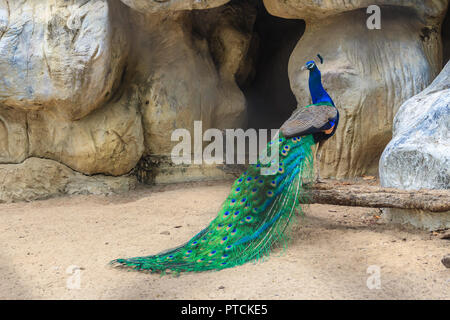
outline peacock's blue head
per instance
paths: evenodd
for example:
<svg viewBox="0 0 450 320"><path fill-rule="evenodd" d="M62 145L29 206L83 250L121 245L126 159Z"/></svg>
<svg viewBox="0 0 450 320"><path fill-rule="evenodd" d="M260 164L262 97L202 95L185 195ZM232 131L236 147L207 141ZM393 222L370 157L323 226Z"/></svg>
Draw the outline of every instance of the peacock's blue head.
<svg viewBox="0 0 450 320"><path fill-rule="evenodd" d="M309 61L300 69L305 70L306 70L306 69L310 71L314 70L314 68L318 68L317 67L315 63L315 61L311 61L313 60Z"/></svg>
<svg viewBox="0 0 450 320"><path fill-rule="evenodd" d="M312 60L307 62L306 63L302 68L303 70L306 69L310 71L317 69L316 61ZM323 59L321 55L319 54L317 54L317 56L319 59L321 63L323 63Z"/></svg>
<svg viewBox="0 0 450 320"><path fill-rule="evenodd" d="M316 68L316 66L315 61L309 61L305 64L305 68L311 71L312 70L315 68Z"/></svg>

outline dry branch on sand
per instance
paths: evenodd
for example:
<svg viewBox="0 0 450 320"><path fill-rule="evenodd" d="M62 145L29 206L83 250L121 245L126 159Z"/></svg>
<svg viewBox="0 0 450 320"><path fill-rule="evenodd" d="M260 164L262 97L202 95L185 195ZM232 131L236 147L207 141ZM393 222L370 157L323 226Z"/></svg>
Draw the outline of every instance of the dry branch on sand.
<svg viewBox="0 0 450 320"><path fill-rule="evenodd" d="M311 187L311 194L310 203L326 204L350 206L385 208L419 209L434 212L441 212L450 211L450 190L432 190L428 189L414 190L404 190L392 188L384 188L372 185L343 182L328 180L327 181L316 183Z"/></svg>

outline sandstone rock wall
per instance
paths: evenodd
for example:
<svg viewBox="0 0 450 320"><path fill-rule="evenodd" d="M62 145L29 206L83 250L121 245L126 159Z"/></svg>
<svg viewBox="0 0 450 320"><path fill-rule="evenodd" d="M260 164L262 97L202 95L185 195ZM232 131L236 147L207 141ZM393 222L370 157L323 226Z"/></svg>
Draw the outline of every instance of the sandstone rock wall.
<svg viewBox="0 0 450 320"><path fill-rule="evenodd" d="M129 182L129 174L144 167L152 181L171 182L209 178L224 178L227 174L213 166L190 166L174 167L167 159L176 142L170 141L172 130L179 128L193 129L194 120L202 120L204 128L245 128L247 124L247 103L240 86L252 81L263 37L255 35L255 22L262 4L252 0L233 1L223 0L165 0L155 1L133 0L70 0L15 1L0 0L0 174L4 177L0 190L0 201L42 198L46 195L101 190L122 190L135 186ZM299 106L308 105L307 74L299 72L302 65L320 52L326 61L321 67L325 85L340 109L342 118L337 134L320 149L320 172L323 177L349 177L377 173L379 155L391 137L392 120L401 103L425 88L441 70L442 62L440 27L448 0L416 1L412 0L338 1L265 0L264 4L271 14L284 18L305 19L306 30L291 55L289 65L290 84ZM365 7L370 4L382 5L382 30L367 30ZM112 180L115 187L85 187Z"/></svg>
<svg viewBox="0 0 450 320"><path fill-rule="evenodd" d="M121 26L123 22L120 11L114 3L105 0L85 1L80 0L67 2L62 0L52 1L20 1L0 0L0 72L2 76L0 82L0 101L2 105L24 110L36 110L55 109L65 118L71 120L80 119L101 106L106 102L117 86L127 54L125 35Z"/></svg>
<svg viewBox="0 0 450 320"><path fill-rule="evenodd" d="M404 189L450 189L450 61L435 80L426 89L405 102L400 108L395 117L393 131L393 138L386 147L380 160L380 174L381 184L386 187L392 187Z"/></svg>
<svg viewBox="0 0 450 320"><path fill-rule="evenodd" d="M289 75L292 89L300 107L310 103L307 72L300 71L305 62L312 59L319 53L324 57L325 63L320 65L324 86L329 92L340 111L341 117L336 135L319 149L320 171L321 177L356 177L365 174L376 175L378 171L378 160L385 146L391 138L392 121L397 110L404 101L423 90L434 78L442 67L442 54L440 32L440 25L448 1L353 1L344 6L340 1L287 1L265 0L266 7L273 14L288 18L301 18L306 20L306 31L292 53L289 64ZM365 8L370 4L377 4L381 6L381 30L369 30L366 25L367 16Z"/></svg>
<svg viewBox="0 0 450 320"><path fill-rule="evenodd" d="M401 106L394 119L393 138L386 147L380 160L379 172L382 186L416 190L425 189L450 189L450 63L449 61L437 78L425 90L408 100ZM450 212L434 213L420 210L384 209L384 217L393 223L408 224L429 230L441 229L450 227Z"/></svg>

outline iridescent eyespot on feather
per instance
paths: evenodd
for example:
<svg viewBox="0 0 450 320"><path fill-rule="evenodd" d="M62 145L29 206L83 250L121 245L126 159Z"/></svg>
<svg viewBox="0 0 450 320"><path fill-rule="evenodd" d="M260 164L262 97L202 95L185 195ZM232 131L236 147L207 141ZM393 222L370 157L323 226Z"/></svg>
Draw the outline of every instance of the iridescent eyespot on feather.
<svg viewBox="0 0 450 320"><path fill-rule="evenodd" d="M263 184L264 182L261 178L258 182L259 184Z"/></svg>
<svg viewBox="0 0 450 320"><path fill-rule="evenodd" d="M244 198L241 200L241 203L245 203L247 200L248 199Z"/></svg>
<svg viewBox="0 0 450 320"><path fill-rule="evenodd" d="M257 188L253 188L251 191L252 194L254 194L259 190Z"/></svg>
<svg viewBox="0 0 450 320"><path fill-rule="evenodd" d="M232 245L228 245L225 249L226 250L230 250L232 247Z"/></svg>
<svg viewBox="0 0 450 320"><path fill-rule="evenodd" d="M227 256L229 255L225 254L223 256L222 254L222 259L225 259L229 257Z"/></svg>
<svg viewBox="0 0 450 320"><path fill-rule="evenodd" d="M289 145L285 145L283 149L287 151L289 151L290 150L290 146Z"/></svg>
<svg viewBox="0 0 450 320"><path fill-rule="evenodd" d="M283 167L279 167L278 170L279 173L284 173L284 168Z"/></svg>
<svg viewBox="0 0 450 320"><path fill-rule="evenodd" d="M229 238L226 236L222 238L221 243L222 244Z"/></svg>
<svg viewBox="0 0 450 320"><path fill-rule="evenodd" d="M218 224L217 228L216 229L216 230L220 230L223 226L222 224Z"/></svg>
<svg viewBox="0 0 450 320"><path fill-rule="evenodd" d="M276 187L276 180L272 180L270 184L272 187Z"/></svg>
<svg viewBox="0 0 450 320"><path fill-rule="evenodd" d="M171 255L166 258L169 259L169 260L173 258L173 255Z"/></svg>
<svg viewBox="0 0 450 320"><path fill-rule="evenodd" d="M230 205L234 205L236 203L236 199L232 199L230 202Z"/></svg>
<svg viewBox="0 0 450 320"><path fill-rule="evenodd" d="M253 218L252 216L248 216L244 219L248 222L250 222L254 219Z"/></svg>
<svg viewBox="0 0 450 320"><path fill-rule="evenodd" d="M210 256L211 256L215 255L217 251L215 250L214 250L210 252L209 255Z"/></svg>
<svg viewBox="0 0 450 320"><path fill-rule="evenodd" d="M233 225L231 223L227 225L226 232L227 230L228 232L229 228L230 230Z"/></svg>
<svg viewBox="0 0 450 320"><path fill-rule="evenodd" d="M238 229L234 228L231 233L231 235L232 235L236 234L237 230Z"/></svg>
<svg viewBox="0 0 450 320"><path fill-rule="evenodd" d="M235 193L239 193L241 189L239 186L237 189L236 187Z"/></svg>
<svg viewBox="0 0 450 320"><path fill-rule="evenodd" d="M206 259L203 258L201 258L196 261L198 262L202 262Z"/></svg>
<svg viewBox="0 0 450 320"><path fill-rule="evenodd" d="M186 255L190 255L192 252L192 250L188 250L186 253Z"/></svg>
<svg viewBox="0 0 450 320"><path fill-rule="evenodd" d="M253 213L258 213L259 211L260 210L256 207L255 206L252 210Z"/></svg>
<svg viewBox="0 0 450 320"><path fill-rule="evenodd" d="M193 241L191 245L194 246L198 243L198 241L194 241L194 243Z"/></svg>
<svg viewBox="0 0 450 320"><path fill-rule="evenodd" d="M266 191L268 192L266 193L268 197L273 197L274 194L273 191L269 190L270 191Z"/></svg>
<svg viewBox="0 0 450 320"><path fill-rule="evenodd" d="M224 214L225 217L229 215L231 213L228 211L227 210Z"/></svg>
<svg viewBox="0 0 450 320"><path fill-rule="evenodd" d="M241 178L236 181L239 183L241 183L243 180L243 178Z"/></svg>
<svg viewBox="0 0 450 320"><path fill-rule="evenodd" d="M287 156L288 154L289 153L285 150L282 150L281 153L283 156Z"/></svg>

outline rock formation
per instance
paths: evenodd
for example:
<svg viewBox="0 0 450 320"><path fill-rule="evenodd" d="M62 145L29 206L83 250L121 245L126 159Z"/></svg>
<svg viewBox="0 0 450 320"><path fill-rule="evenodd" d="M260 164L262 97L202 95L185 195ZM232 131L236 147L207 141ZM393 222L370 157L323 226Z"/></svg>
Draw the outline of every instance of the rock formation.
<svg viewBox="0 0 450 320"><path fill-rule="evenodd" d="M325 177L352 177L377 173L379 157L391 137L392 120L400 105L407 99L423 90L434 78L441 69L442 57L439 27L447 5L447 1L362 1L352 1L343 6L342 1L293 1L264 0L265 4L270 13L285 18L298 18L306 20L306 30L292 53L289 64L289 75L292 89L300 107L310 103L308 92L307 72L302 72L301 68L305 62L315 57L318 52L324 57L325 63L320 66L325 87L330 93L341 113L341 118L337 134L320 149L320 176ZM381 5L381 29L368 30L366 22L369 16L365 9L372 4Z"/></svg>
<svg viewBox="0 0 450 320"><path fill-rule="evenodd" d="M437 78L425 90L408 100L401 106L394 119L393 138L386 147L380 160L379 172L382 186L411 190L428 189L450 189L450 63L449 61ZM432 229L446 228L450 227L450 212L441 213L439 214L418 210L386 209L386 214L389 219L396 222L409 223L423 228Z"/></svg>
<svg viewBox="0 0 450 320"><path fill-rule="evenodd" d="M169 155L177 141L170 141L173 130L183 128L193 131L194 120L202 120L203 129L247 128L247 103L242 88L252 82L262 46L264 28L254 29L263 4L254 0L120 0L62 0L22 1L0 0L0 179L0 201L33 200L66 193L111 192L134 187L135 174L144 182L173 182L230 177L228 173L213 165L172 165ZM448 0L369 0L349 1L264 0L267 10L277 17L304 19L288 39L294 39L289 45L281 44L279 55L266 55L259 63L287 56L306 25L306 30L291 54L288 70L279 70L286 62L273 67L273 74L289 71L290 84L299 106L308 105L307 73L300 73L300 67L319 52L326 60L321 67L325 84L341 111L342 118L337 134L320 149L320 174L324 177L351 177L377 173L379 156L391 137L392 119L403 102L423 90L442 69L440 27ZM381 5L381 30L369 30L366 26L366 7L372 4ZM289 111L292 106L273 106L272 116L278 110ZM292 95L288 98L273 101L294 101ZM275 127L282 117L273 117ZM252 105L253 112L258 112L257 106ZM269 114L263 121L272 120Z"/></svg>
<svg viewBox="0 0 450 320"><path fill-rule="evenodd" d="M401 106L394 119L393 138L386 147L380 160L380 177L382 186L416 190L423 188L430 189L450 189L450 61L446 66L432 84L420 93L409 99Z"/></svg>

